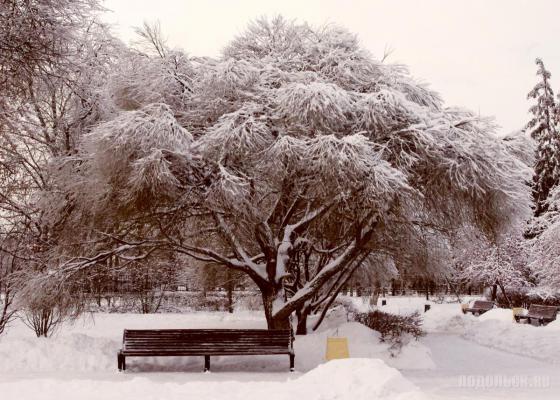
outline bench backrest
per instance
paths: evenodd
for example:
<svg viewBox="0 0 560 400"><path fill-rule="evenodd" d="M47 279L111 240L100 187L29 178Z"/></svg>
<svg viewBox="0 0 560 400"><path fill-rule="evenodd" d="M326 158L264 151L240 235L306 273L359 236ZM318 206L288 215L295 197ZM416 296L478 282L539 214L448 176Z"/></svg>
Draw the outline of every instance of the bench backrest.
<svg viewBox="0 0 560 400"><path fill-rule="evenodd" d="M477 300L475 301L474 302L472 308L478 309L489 310L493 308L494 306L494 302L490 301Z"/></svg>
<svg viewBox="0 0 560 400"><path fill-rule="evenodd" d="M132 330L126 329L123 335L123 352L131 354L144 354L149 353L186 355L251 354L279 354L288 353L292 346L291 330L238 329L176 329L154 330Z"/></svg>
<svg viewBox="0 0 560 400"><path fill-rule="evenodd" d="M529 308L528 314L532 316L536 316L549 319L555 319L558 309L559 308L555 306L551 306L531 304Z"/></svg>

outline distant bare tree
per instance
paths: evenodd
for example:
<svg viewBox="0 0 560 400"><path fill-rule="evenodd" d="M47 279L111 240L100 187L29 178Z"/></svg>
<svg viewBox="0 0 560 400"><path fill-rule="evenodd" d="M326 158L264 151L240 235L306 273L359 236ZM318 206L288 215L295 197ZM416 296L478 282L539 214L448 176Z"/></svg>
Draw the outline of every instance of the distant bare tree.
<svg viewBox="0 0 560 400"><path fill-rule="evenodd" d="M0 336L9 324L16 316L17 308L15 307L16 283L16 274L19 268L19 261L15 255L17 252L12 240L11 244L5 243L3 247L8 248L8 251L4 251L0 250Z"/></svg>

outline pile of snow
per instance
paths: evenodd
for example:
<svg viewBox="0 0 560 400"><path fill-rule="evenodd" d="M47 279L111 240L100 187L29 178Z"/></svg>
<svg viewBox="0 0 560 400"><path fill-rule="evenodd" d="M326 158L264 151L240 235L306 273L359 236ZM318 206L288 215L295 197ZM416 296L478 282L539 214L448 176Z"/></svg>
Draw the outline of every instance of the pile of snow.
<svg viewBox="0 0 560 400"><path fill-rule="evenodd" d="M489 320L501 321L510 323L514 321L513 316L513 311L510 309L496 308L486 312L478 317L478 321L491 321Z"/></svg>
<svg viewBox="0 0 560 400"><path fill-rule="evenodd" d="M427 312L423 316L423 327L428 333L445 333L462 334L467 328L469 326L477 321L477 317L475 317L470 314L463 314L459 304L444 304L440 305L435 305Z"/></svg>
<svg viewBox="0 0 560 400"><path fill-rule="evenodd" d="M78 371L82 372L91 371L109 371L115 369L117 348L120 348L120 342L104 338L98 338L82 334L71 334L71 335L52 338L12 338L0 340L0 373L28 372Z"/></svg>
<svg viewBox="0 0 560 400"><path fill-rule="evenodd" d="M64 325L57 335L51 338L36 338L26 326L16 326L0 339L0 373L29 373L71 371L79 373L98 372L116 372L116 355L122 344L122 329L207 328L265 328L265 323L261 313L234 314L209 312L186 314L96 314L93 319L87 317L72 325ZM350 354L352 358L375 358L382 359L391 366L404 369L430 369L434 367L428 348L421 343L413 340L403 346L402 350L393 358L389 343L382 343L378 333L359 323L346 321L345 315L335 313L326 322L330 328L303 336L297 336L294 344L296 357L296 370L300 372L309 371L325 361L327 337L339 336L348 338ZM242 371L247 372L286 372L288 368L288 355L259 356L225 356L212 358L212 370L218 372ZM128 369L133 372L199 372L203 365L203 357L147 357L127 359Z"/></svg>
<svg viewBox="0 0 560 400"><path fill-rule="evenodd" d="M478 317L474 317L470 314L462 314L459 304L453 305L437 305L424 314L424 327L428 333L438 333L457 334L466 339L488 347L553 363L560 363L560 322L556 321L544 327L540 327L524 324L514 323L512 309L496 308L485 313Z"/></svg>
<svg viewBox="0 0 560 400"><path fill-rule="evenodd" d="M336 298L338 302L350 307L353 311L358 312L367 312L373 309L375 305L371 303L372 299L370 296L356 296L340 295Z"/></svg>
<svg viewBox="0 0 560 400"><path fill-rule="evenodd" d="M365 358L361 359L352 359L333 360L319 366L291 383L295 386L296 392L294 398L329 399L351 399L360 400L383 399L423 399L427 398L412 383L403 377L399 371L386 365L382 360ZM313 387L313 396L301 395Z"/></svg>
<svg viewBox="0 0 560 400"><path fill-rule="evenodd" d="M526 324L517 324L512 321L512 317L511 310L504 310L509 312L509 318L506 320L506 313L493 313L498 318L494 319L487 318L478 322L477 324L473 324L464 332L463 337L482 345L512 353L526 356L552 363L560 363L560 324L555 322L543 327L539 327Z"/></svg>
<svg viewBox="0 0 560 400"><path fill-rule="evenodd" d="M379 360L363 359L332 360L296 379L281 382L267 381L263 382L211 381L204 379L182 383L178 382L163 382L144 377L136 377L132 379L94 380L57 380L43 379L5 382L0 384L0 391L2 398L27 400L36 399L38 395L43 400L57 400L77 398L84 400L93 400L102 399L106 400L153 399L182 400L189 398L204 400L238 400L257 399L278 400L303 398L307 400L339 400L343 399L362 400L417 400L426 399L419 389L403 377L400 372Z"/></svg>
<svg viewBox="0 0 560 400"><path fill-rule="evenodd" d="M369 358L380 359L393 367L401 369L431 369L435 368L429 349L420 342L411 339L393 358L389 343L381 342L379 333L357 322L346 322L337 327L304 336L298 336L294 344L296 356L296 369L304 371L309 370L324 361L326 350L327 337L344 337L348 339L350 358Z"/></svg>

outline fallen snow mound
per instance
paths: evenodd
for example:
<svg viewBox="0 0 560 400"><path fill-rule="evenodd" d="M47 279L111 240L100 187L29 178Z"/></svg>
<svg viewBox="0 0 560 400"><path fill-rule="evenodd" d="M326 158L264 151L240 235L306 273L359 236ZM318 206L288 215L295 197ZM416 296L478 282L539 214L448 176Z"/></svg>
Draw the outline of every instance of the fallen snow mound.
<svg viewBox="0 0 560 400"><path fill-rule="evenodd" d="M154 318L149 319L141 316L135 318L125 315L118 319L119 315L101 314L96 317L95 323L68 325L56 336L49 338L37 338L30 335L30 331L15 329L0 340L0 373L73 372L83 373L116 371L116 355L122 344L122 329L140 326L152 328L158 328L170 326L192 326L199 321L195 318L191 318L194 322L179 321L175 315L160 315L159 321ZM308 372L325 361L327 337L339 336L348 338L350 356L354 358L378 358L386 362L389 366L404 369L431 369L435 368L429 349L421 343L413 340L403 346L402 350L395 357L391 356L390 344L380 342L379 333L361 324L354 322L345 322L335 328L302 336L297 336L294 344L296 357L296 370L300 372ZM288 363L287 356L270 355L266 356L233 356L213 357L213 370L220 372L242 371L247 372L286 372ZM202 367L202 357L146 357L128 359L128 369L132 372L198 372ZM207 325L223 327L230 327L229 321L212 321L208 318Z"/></svg>
<svg viewBox="0 0 560 400"><path fill-rule="evenodd" d="M297 386L301 385L301 390L297 396L307 398L307 396L301 396L305 388L314 388L315 398L324 399L352 399L356 400L387 399L421 399L425 398L416 386L403 377L397 369L389 367L382 360L366 358L350 359L333 360L319 366L293 382Z"/></svg>
<svg viewBox="0 0 560 400"><path fill-rule="evenodd" d="M517 324L512 321L511 310L506 310L510 312L509 319L490 319L482 320L477 323L470 326L463 335L463 337L482 345L498 349L515 354L522 355L552 363L560 363L560 324L556 323L552 323L543 327L539 327L526 324Z"/></svg>
<svg viewBox="0 0 560 400"><path fill-rule="evenodd" d="M455 333L460 334L464 332L468 326L476 322L476 317L469 314L463 314L459 305L457 304L446 304L444 305L437 305L423 315L423 328L429 333Z"/></svg>
<svg viewBox="0 0 560 400"><path fill-rule="evenodd" d="M363 359L344 359L331 361L318 367L297 379L280 382L209 381L205 379L183 383L171 382L163 382L145 377L136 377L127 381L101 380L60 380L38 379L0 383L0 392L5 399L36 400L39 393L42 400L57 400L78 397L82 400L132 400L152 399L183 400L187 397L202 400L239 400L256 399L279 400L303 398L307 400L390 400L420 400L426 398L418 388L406 379L395 369L388 366L381 360Z"/></svg>
<svg viewBox="0 0 560 400"><path fill-rule="evenodd" d="M324 361L327 337L344 337L348 339L350 358L366 358L382 360L392 367L403 369L434 369L435 365L431 357L430 350L422 343L413 339L404 345L400 351L394 357L389 343L381 342L379 333L357 322L346 322L337 327L304 336L298 336L294 344L296 356L296 369L303 371L310 370Z"/></svg>
<svg viewBox="0 0 560 400"><path fill-rule="evenodd" d="M114 340L90 336L82 334L71 334L66 336L50 338L9 338L0 340L0 372L32 372L75 371L85 372L98 371L110 371L115 369L116 350L120 347L120 343Z"/></svg>
<svg viewBox="0 0 560 400"><path fill-rule="evenodd" d="M481 345L497 349L514 354L521 355L553 363L560 363L560 321L555 321L544 327L537 327L526 324L514 323L512 310L496 308L476 317L469 314L463 315L458 305L451 306L443 305L435 308L424 314L424 328L429 332L457 334L468 340L475 342Z"/></svg>
<svg viewBox="0 0 560 400"><path fill-rule="evenodd" d="M513 313L511 309L497 308L490 310L483 314L478 317L478 321L486 321L493 320L506 322L510 323L513 322Z"/></svg>

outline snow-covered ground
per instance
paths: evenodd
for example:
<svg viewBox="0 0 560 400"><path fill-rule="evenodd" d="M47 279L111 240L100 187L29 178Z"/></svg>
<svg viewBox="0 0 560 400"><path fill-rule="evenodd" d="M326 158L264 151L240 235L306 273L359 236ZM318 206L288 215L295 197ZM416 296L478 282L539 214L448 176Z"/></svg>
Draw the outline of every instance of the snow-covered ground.
<svg viewBox="0 0 560 400"><path fill-rule="evenodd" d="M391 357L388 344L380 343L378 334L357 323L347 322L344 313L333 313L319 332L296 338L296 373L288 373L288 356L237 356L212 358L212 373L201 373L203 362L202 357L154 358L130 358L127 373L116 373L116 352L120 348L123 328L255 328L264 327L264 321L260 312L165 314L95 314L63 328L55 338L37 339L29 329L17 322L0 341L0 400L37 399L172 399L190 397L200 399L286 399L290 398L321 399L485 399L496 398L527 399L555 399L560 397L560 325L557 321L545 328L514 324L509 310L493 310L478 318L462 314L458 304L432 304L432 309L424 315L428 336L405 345L398 357ZM351 359L325 362L326 337L337 336L348 337ZM420 298L389 298L387 308L400 313L423 307L424 300Z"/></svg>
<svg viewBox="0 0 560 400"><path fill-rule="evenodd" d="M404 376L418 386L433 399L560 399L560 321L556 321L545 327L538 327L513 323L512 310L494 309L478 317L463 315L458 304L442 304L433 306L424 316L424 327L429 334L420 341L430 349L430 355L436 367L430 370L403 370Z"/></svg>

